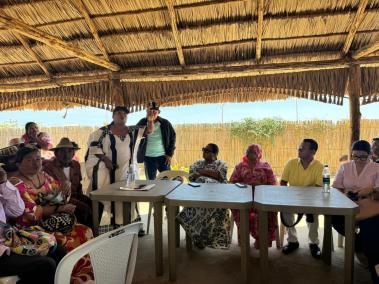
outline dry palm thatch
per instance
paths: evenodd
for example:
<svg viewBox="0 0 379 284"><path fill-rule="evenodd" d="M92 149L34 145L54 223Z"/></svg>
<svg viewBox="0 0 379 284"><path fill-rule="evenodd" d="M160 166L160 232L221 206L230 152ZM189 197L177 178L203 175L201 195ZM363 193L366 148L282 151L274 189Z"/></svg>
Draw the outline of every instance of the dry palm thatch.
<svg viewBox="0 0 379 284"><path fill-rule="evenodd" d="M155 99L163 105L175 105L213 102L248 101L278 99L294 96L330 103L341 104L347 88L349 66L360 65L362 82L361 103L369 103L378 101L379 44L379 0L317 0L313 1L293 0L136 0L125 1L106 0L1 0L0 5L0 93L1 99L0 110L30 106L34 108L55 108L88 105L112 110L115 104L123 103L137 110L143 107L147 100Z"/></svg>

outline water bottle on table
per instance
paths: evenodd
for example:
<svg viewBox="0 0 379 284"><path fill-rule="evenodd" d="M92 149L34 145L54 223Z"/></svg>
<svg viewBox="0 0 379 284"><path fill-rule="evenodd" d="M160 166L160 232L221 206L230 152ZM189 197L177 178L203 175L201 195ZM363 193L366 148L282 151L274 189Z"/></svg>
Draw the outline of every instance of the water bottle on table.
<svg viewBox="0 0 379 284"><path fill-rule="evenodd" d="M127 173L126 180L126 187L130 188L134 188L135 186L135 173L133 165L130 165Z"/></svg>
<svg viewBox="0 0 379 284"><path fill-rule="evenodd" d="M330 171L328 165L324 165L323 171L322 176L323 174L323 192L326 193L330 193Z"/></svg>

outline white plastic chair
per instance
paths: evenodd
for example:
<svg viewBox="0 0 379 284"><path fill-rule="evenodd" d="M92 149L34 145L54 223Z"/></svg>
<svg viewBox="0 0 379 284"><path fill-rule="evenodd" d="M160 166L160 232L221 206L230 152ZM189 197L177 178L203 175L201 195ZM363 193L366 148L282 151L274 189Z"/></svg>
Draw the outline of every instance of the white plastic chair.
<svg viewBox="0 0 379 284"><path fill-rule="evenodd" d="M182 171L178 171L168 170L166 171L160 172L156 178L157 180L161 180L165 178L169 179L167 180L172 180L176 178L184 178L188 180L189 178L189 173ZM147 226L146 234L149 234L150 224L151 220L152 208L153 208L152 203L149 203L148 219Z"/></svg>
<svg viewBox="0 0 379 284"><path fill-rule="evenodd" d="M19 277L17 276L9 276L7 277L0 277L0 284L16 284L19 279Z"/></svg>
<svg viewBox="0 0 379 284"><path fill-rule="evenodd" d="M128 284L132 283L136 260L138 241L138 232L142 227L142 223L138 222L117 229L99 236L80 246L66 255L58 265L55 276L55 284L69 284L73 268L79 259L87 254L91 256L91 262L94 273L95 283L119 284L123 283Z"/></svg>

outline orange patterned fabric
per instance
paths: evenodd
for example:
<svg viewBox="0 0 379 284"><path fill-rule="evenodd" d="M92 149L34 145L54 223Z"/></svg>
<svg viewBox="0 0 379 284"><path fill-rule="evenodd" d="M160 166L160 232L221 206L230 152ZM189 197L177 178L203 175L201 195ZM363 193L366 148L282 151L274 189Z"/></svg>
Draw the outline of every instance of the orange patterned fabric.
<svg viewBox="0 0 379 284"><path fill-rule="evenodd" d="M29 226L36 225L42 218L42 207L36 203L38 193L50 193L54 187L59 188L59 184L46 174L44 172L45 181L41 188L37 189L31 187L20 179L14 180L12 181L18 189L22 198L25 203L25 211L24 215L18 218L18 223L24 226ZM80 224L75 224L71 233L67 235L57 232L54 235L58 243L65 248L67 252L69 252L89 240L93 238L92 230L87 226ZM90 261L90 257L87 255L80 260L75 266L72 274L71 283L74 284L80 284L94 279L92 267ZM30 217L34 217L36 221L32 222ZM29 214L29 218L25 216Z"/></svg>

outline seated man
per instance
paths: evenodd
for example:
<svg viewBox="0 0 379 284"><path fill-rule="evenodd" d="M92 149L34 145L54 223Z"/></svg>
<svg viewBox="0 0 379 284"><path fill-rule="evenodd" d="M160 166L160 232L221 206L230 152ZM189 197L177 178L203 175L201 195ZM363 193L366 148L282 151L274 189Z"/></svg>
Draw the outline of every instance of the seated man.
<svg viewBox="0 0 379 284"><path fill-rule="evenodd" d="M298 158L290 160L286 165L283 172L280 183L283 187L288 185L293 186L322 186L323 184L322 176L323 166L320 162L314 159L314 155L317 153L318 145L316 141L312 139L304 139L298 149ZM294 225L294 214L288 213L282 213L283 220L282 221L287 228L288 236L288 244L282 248L282 252L285 254L289 254L299 248L299 243L297 237L297 233ZM307 222L309 230L309 245L310 251L313 257L319 259L321 255L320 249L318 245L319 244L318 233L318 215L307 215Z"/></svg>
<svg viewBox="0 0 379 284"><path fill-rule="evenodd" d="M43 160L43 169L44 171L62 184L66 190L65 194L71 196L69 202L76 205L75 214L79 222L92 228L92 210L91 201L89 197L83 194L81 181L82 181L81 171L79 162L73 160L76 151L80 149L75 142L70 141L68 138L62 138L56 147L51 149L54 153L55 156L52 160Z"/></svg>

